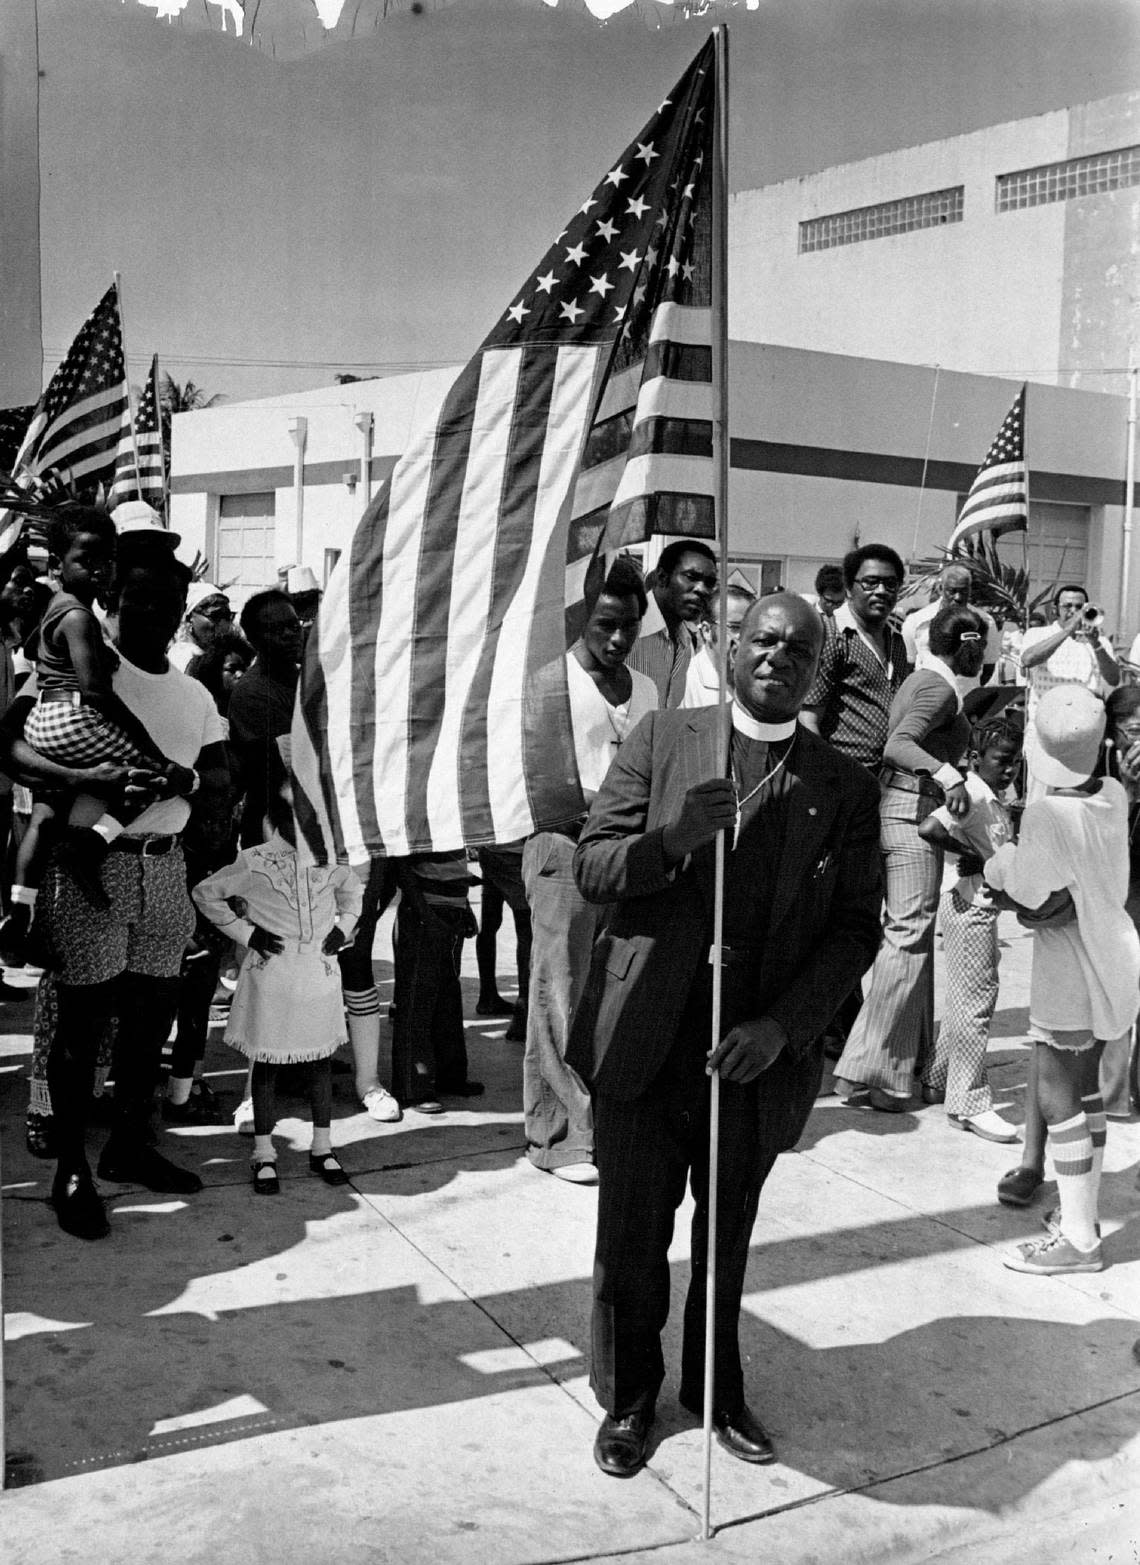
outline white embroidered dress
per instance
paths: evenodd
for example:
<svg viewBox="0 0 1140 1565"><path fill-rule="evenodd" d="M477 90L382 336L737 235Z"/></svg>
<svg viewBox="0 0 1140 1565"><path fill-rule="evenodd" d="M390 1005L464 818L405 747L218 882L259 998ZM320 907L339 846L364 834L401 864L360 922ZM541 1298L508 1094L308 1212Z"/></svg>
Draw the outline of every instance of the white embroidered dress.
<svg viewBox="0 0 1140 1565"><path fill-rule="evenodd" d="M200 910L227 935L247 948L255 925L283 939L284 951L269 958L250 949L241 968L225 1035L226 1042L251 1059L271 1063L302 1063L329 1057L347 1040L339 966L335 958L322 954L322 944L335 926L351 939L362 905L363 886L347 866L321 866L302 859L286 840L276 833L268 842L242 851L234 862L198 884L191 893Z"/></svg>

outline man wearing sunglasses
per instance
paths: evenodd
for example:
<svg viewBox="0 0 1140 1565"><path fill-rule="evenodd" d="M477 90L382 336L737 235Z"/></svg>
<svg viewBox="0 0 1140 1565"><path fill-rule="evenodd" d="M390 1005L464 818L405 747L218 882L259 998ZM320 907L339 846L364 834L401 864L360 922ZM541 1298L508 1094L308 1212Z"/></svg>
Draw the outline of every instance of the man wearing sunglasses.
<svg viewBox="0 0 1140 1565"><path fill-rule="evenodd" d="M847 553L842 565L849 600L825 620L824 642L816 679L807 697L800 721L858 764L876 772L881 764L891 702L908 671L908 658L903 638L890 622L906 571L899 555L887 546L871 543Z"/></svg>
<svg viewBox="0 0 1140 1565"><path fill-rule="evenodd" d="M169 650L168 658L172 666L184 672L193 673L192 664L212 647L219 630L226 629L232 624L233 614L229 601L224 592L210 582L196 582L191 585L186 613L176 641Z"/></svg>
<svg viewBox="0 0 1140 1565"><path fill-rule="evenodd" d="M687 676L694 652L694 636L702 619L707 619L718 582L716 557L709 545L695 540L679 540L665 547L650 580L649 603L637 642L627 660L628 668L647 675L656 685L661 708L678 708L684 700Z"/></svg>

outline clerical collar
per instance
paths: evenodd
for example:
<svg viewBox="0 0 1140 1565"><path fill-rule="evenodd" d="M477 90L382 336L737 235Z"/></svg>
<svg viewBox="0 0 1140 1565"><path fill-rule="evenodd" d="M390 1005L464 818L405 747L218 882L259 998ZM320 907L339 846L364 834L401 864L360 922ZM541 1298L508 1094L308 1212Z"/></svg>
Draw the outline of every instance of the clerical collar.
<svg viewBox="0 0 1140 1565"><path fill-rule="evenodd" d="M744 737L755 740L762 740L770 743L791 738L795 731L798 722L794 718L778 723L768 723L757 719L750 714L734 698L731 709L733 728Z"/></svg>

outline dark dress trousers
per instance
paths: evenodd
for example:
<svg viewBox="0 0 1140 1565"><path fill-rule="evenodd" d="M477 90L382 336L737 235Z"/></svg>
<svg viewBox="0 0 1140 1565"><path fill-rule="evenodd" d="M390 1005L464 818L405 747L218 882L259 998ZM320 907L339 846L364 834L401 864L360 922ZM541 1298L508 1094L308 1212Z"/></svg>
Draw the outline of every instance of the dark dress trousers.
<svg viewBox="0 0 1140 1565"><path fill-rule="evenodd" d="M592 1386L602 1406L615 1417L652 1407L664 1374L660 1340L669 1305L668 1247L687 1176L693 1187L692 1275L685 1311L681 1398L699 1406L703 1374L708 1104L705 1057L711 1044L709 956L713 918L715 848L709 844L672 872L665 863L661 831L677 817L689 787L729 773L733 741L728 708L651 712L623 744L592 807L575 855L575 876L586 899L617 904L594 948L590 977L572 1024L568 1061L589 1085L594 1099L599 1198L592 1337ZM748 1250L761 1187L779 1152L795 1146L810 1112L822 1073L822 1032L874 957L880 934L881 881L877 784L867 772L801 726L779 775L759 792L728 862L722 1036L736 1023L769 1015L782 1026L789 1044L755 1083L721 1084L716 1383L717 1406L735 1412L745 1399L736 1328Z"/></svg>

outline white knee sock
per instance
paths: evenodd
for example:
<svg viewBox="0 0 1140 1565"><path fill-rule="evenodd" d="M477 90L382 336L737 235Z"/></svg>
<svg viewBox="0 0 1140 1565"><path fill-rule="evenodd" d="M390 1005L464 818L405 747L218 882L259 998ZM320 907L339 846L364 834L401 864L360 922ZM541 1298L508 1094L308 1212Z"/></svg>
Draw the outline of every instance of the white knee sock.
<svg viewBox="0 0 1140 1565"><path fill-rule="evenodd" d="M1098 1243L1095 1226L1096 1214L1097 1181L1093 1171L1093 1145L1086 1116L1083 1112L1060 1124L1049 1126L1047 1133L1048 1145L1057 1181L1060 1204L1062 1234L1079 1249L1090 1250Z"/></svg>
<svg viewBox="0 0 1140 1565"><path fill-rule="evenodd" d="M380 1008L377 990L372 987L366 990L343 992L349 1036L354 1059L356 1091L359 1097L378 1085L378 1065L380 1041Z"/></svg>

